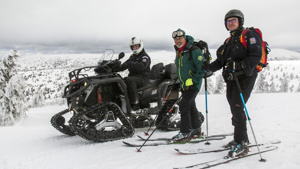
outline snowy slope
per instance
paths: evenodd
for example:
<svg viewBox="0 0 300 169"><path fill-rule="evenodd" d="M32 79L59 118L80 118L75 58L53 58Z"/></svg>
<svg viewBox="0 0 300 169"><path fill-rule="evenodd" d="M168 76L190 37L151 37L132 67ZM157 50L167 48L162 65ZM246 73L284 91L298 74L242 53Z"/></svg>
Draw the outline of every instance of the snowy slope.
<svg viewBox="0 0 300 169"><path fill-rule="evenodd" d="M28 111L28 118L17 125L12 127L0 127L0 168L3 169L109 169L134 169L138 168L149 169L166 169L176 167L181 167L206 161L221 158L227 152L193 155L181 155L175 152L174 148L198 148L207 147L204 143L180 145L173 145L154 147L146 147L142 148L142 152L137 152L135 148L124 146L121 140L117 141L102 143L95 143L84 140L77 136L71 137L63 135L54 129L49 122L52 115L66 108L66 106L53 105L40 108L33 108ZM300 146L299 142L300 134L299 128L300 112L300 93L280 93L272 94L253 94L248 102L247 106L258 142L266 142L272 140L281 140L282 142L277 150L263 154L263 158L267 159L266 163L258 162L260 156L254 156L229 163L215 168L222 169L233 169L237 168L250 169L287 169L285 168L293 169L300 168L299 156ZM209 134L216 134L229 133L233 131L231 124L229 108L224 94L218 95L208 95ZM205 112L205 99L204 95L198 95L197 100L197 105L200 111ZM224 140L218 141L212 141L210 147L217 147L230 141L233 137L228 137ZM168 132L156 131L152 137L172 136L178 132ZM134 136L125 141L138 142L136 134L142 135L146 129L139 129ZM250 128L248 132L250 141L254 143L253 137ZM202 129L206 131L204 124Z"/></svg>

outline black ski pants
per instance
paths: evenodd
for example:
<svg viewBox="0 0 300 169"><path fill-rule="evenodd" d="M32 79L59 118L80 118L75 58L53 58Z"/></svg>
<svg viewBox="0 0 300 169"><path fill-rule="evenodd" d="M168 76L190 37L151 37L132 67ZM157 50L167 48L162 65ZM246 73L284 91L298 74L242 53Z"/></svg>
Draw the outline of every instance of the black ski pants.
<svg viewBox="0 0 300 169"><path fill-rule="evenodd" d="M227 82L227 90L226 94L228 102L229 103L232 115L232 124L234 127L234 138L235 142L240 143L244 141L248 142L247 127L247 117L244 110L244 106L242 102L239 90L235 81L233 80ZM257 73L255 72L252 76L248 77L245 77L238 79L240 87L241 87L242 93L245 102L246 104L248 100L252 91L257 77Z"/></svg>
<svg viewBox="0 0 300 169"><path fill-rule="evenodd" d="M182 98L180 102L179 103L179 108L181 115L181 121L180 132L184 133L188 133L190 130L191 129L195 129L200 127L201 126L200 115L196 107L195 99L199 91L197 88L196 89L192 89L186 90L182 92Z"/></svg>
<svg viewBox="0 0 300 169"><path fill-rule="evenodd" d="M137 89L145 85L144 84L144 83L142 78L137 76L130 76L125 79L125 82L127 86L129 101L130 99L130 104L137 104L138 102L138 96Z"/></svg>

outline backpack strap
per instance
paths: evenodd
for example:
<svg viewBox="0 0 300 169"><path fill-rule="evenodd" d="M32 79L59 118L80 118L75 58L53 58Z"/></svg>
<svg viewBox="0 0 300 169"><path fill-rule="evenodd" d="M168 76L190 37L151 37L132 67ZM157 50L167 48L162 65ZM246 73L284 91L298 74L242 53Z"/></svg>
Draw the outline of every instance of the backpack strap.
<svg viewBox="0 0 300 169"><path fill-rule="evenodd" d="M247 38L246 34L248 30L256 30L254 31L258 34L262 41L263 41L262 38L262 34L260 30L261 29L250 27L251 28L246 28L242 33L240 37L240 41L247 50Z"/></svg>
<svg viewBox="0 0 300 169"><path fill-rule="evenodd" d="M240 37L240 41L245 48L247 49L247 42L246 38L247 38L246 34L249 29L247 28L241 33Z"/></svg>
<svg viewBox="0 0 300 169"><path fill-rule="evenodd" d="M197 49L201 49L194 44L190 46L188 50L189 56L189 60L193 59L192 58L192 52Z"/></svg>

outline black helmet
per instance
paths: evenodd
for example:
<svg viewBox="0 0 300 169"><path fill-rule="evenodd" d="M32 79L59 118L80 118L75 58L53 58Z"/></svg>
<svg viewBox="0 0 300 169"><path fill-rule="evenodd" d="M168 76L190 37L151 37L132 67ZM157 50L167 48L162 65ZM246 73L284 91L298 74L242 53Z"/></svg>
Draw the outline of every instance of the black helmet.
<svg viewBox="0 0 300 169"><path fill-rule="evenodd" d="M242 12L240 10L236 9L234 9L230 10L230 11L226 13L224 21L225 21L225 26L227 30L228 30L226 22L227 19L231 17L237 17L239 20L239 28L243 27L244 21L244 16Z"/></svg>

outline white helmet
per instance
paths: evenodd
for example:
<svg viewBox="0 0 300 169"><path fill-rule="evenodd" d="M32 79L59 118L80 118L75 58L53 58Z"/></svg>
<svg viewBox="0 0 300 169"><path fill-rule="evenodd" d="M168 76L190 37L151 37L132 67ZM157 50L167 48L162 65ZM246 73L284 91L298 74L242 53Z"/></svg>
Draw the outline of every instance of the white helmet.
<svg viewBox="0 0 300 169"><path fill-rule="evenodd" d="M136 54L136 55L140 53L143 49L143 42L141 38L137 37L133 37L133 39L132 37L129 43L129 45L130 47L134 54ZM135 50L132 49L132 45L133 47L135 45L139 45L139 48Z"/></svg>

